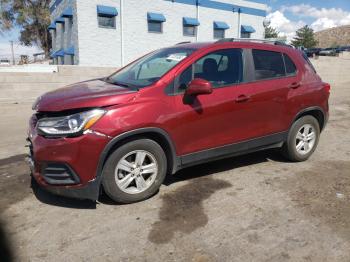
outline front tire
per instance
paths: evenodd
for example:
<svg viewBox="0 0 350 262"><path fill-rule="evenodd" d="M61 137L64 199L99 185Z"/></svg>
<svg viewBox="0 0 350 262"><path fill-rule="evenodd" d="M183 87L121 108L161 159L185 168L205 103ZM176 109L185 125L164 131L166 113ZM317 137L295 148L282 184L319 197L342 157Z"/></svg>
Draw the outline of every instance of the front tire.
<svg viewBox="0 0 350 262"><path fill-rule="evenodd" d="M311 156L315 150L318 144L320 135L320 127L318 122L316 118L312 116L307 115L295 121L290 130L287 141L285 143L282 149L282 152L285 157L291 161L295 162L299 162L307 160Z"/></svg>
<svg viewBox="0 0 350 262"><path fill-rule="evenodd" d="M131 203L147 199L157 192L166 175L167 165L166 155L160 145L154 141L149 139L139 139L125 144L116 149L109 157L105 164L102 175L102 183L105 191L110 198L119 203Z"/></svg>

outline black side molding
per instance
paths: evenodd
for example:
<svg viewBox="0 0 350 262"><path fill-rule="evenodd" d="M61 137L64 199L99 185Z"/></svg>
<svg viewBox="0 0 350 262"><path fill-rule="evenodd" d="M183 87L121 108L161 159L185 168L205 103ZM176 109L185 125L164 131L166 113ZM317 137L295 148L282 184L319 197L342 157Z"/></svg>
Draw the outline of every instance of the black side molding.
<svg viewBox="0 0 350 262"><path fill-rule="evenodd" d="M288 135L288 131L279 133L245 141L211 149L189 154L181 156L181 168L187 167L209 161L240 155L257 151L266 149L271 148L281 147L287 139Z"/></svg>

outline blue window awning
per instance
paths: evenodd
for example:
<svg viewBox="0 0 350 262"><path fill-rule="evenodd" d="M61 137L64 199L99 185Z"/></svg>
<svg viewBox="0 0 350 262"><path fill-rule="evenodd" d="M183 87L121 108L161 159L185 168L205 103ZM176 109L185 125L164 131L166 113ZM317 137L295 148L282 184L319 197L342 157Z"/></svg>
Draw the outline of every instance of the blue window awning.
<svg viewBox="0 0 350 262"><path fill-rule="evenodd" d="M116 8L114 7L105 6L101 5L97 5L97 11L98 15L103 16L109 17L113 17L118 15L118 12Z"/></svg>
<svg viewBox="0 0 350 262"><path fill-rule="evenodd" d="M226 30L230 28L229 26L226 22L214 21L214 29L219 29Z"/></svg>
<svg viewBox="0 0 350 262"><path fill-rule="evenodd" d="M65 23L65 22L64 18L60 17L60 18L55 19L55 23Z"/></svg>
<svg viewBox="0 0 350 262"><path fill-rule="evenodd" d="M241 32L244 33L255 33L256 31L252 26L244 25L242 25L241 28Z"/></svg>
<svg viewBox="0 0 350 262"><path fill-rule="evenodd" d="M186 26L199 26L200 24L200 23L197 18L183 17L183 25Z"/></svg>
<svg viewBox="0 0 350 262"><path fill-rule="evenodd" d="M69 8L65 9L62 14L61 16L66 18L70 18L73 17L73 10L70 6Z"/></svg>
<svg viewBox="0 0 350 262"><path fill-rule="evenodd" d="M48 30L56 30L56 26L54 22L50 24L48 28Z"/></svg>
<svg viewBox="0 0 350 262"><path fill-rule="evenodd" d="M57 51L56 51L53 56L56 57L63 57L64 55L64 50L62 49Z"/></svg>
<svg viewBox="0 0 350 262"><path fill-rule="evenodd" d="M69 47L71 48L68 48L63 52L67 55L74 55L75 54L75 50L74 47Z"/></svg>
<svg viewBox="0 0 350 262"><path fill-rule="evenodd" d="M160 13L153 13L149 12L148 11L147 16L148 21L155 22L159 22L161 23L166 21L166 19L164 15Z"/></svg>

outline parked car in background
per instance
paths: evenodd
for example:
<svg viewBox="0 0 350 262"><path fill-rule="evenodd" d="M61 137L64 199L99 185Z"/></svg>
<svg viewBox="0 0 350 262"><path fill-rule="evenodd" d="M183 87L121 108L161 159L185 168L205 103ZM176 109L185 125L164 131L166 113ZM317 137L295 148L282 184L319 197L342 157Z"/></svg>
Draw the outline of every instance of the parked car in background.
<svg viewBox="0 0 350 262"><path fill-rule="evenodd" d="M320 56L335 56L337 53L335 48L324 48L326 49L322 49L319 53Z"/></svg>
<svg viewBox="0 0 350 262"><path fill-rule="evenodd" d="M9 66L10 64L10 60L8 59L0 59L0 66Z"/></svg>
<svg viewBox="0 0 350 262"><path fill-rule="evenodd" d="M271 148L279 148L287 159L297 162L307 160L313 153L328 119L328 100L330 93L330 85L323 82L304 53L289 46L276 42L266 44L264 39L259 42L223 39L214 43L201 43L181 44L155 51L135 61L108 77L75 84L44 94L32 105L35 112L29 122L28 140L30 152L28 160L34 178L40 186L56 194L86 199L97 200L102 189L116 202L131 203L149 198L156 193L167 175L171 175L183 168L206 162Z"/></svg>
<svg viewBox="0 0 350 262"><path fill-rule="evenodd" d="M309 57L313 57L315 54L317 57L322 49L320 48L310 48L305 50L304 49L305 54Z"/></svg>
<svg viewBox="0 0 350 262"><path fill-rule="evenodd" d="M336 52L339 53L343 52L348 51L348 48L344 46L343 46L336 48Z"/></svg>

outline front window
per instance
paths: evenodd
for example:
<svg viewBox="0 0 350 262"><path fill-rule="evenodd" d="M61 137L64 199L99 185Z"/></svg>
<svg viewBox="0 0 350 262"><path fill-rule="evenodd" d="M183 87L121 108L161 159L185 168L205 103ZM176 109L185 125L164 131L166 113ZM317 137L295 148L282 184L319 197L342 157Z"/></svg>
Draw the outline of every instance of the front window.
<svg viewBox="0 0 350 262"><path fill-rule="evenodd" d="M197 61L180 74L176 81L177 93L183 93L187 88L189 83L195 78L199 78L204 79L212 83L213 88L217 88L222 87L235 85L243 81L243 57L241 49L223 49L206 55Z"/></svg>
<svg viewBox="0 0 350 262"><path fill-rule="evenodd" d="M183 60L193 53L196 49L184 48L167 48L152 53L134 62L106 79L106 81L115 84L128 87L135 88L140 88L148 86L156 82L165 74Z"/></svg>

